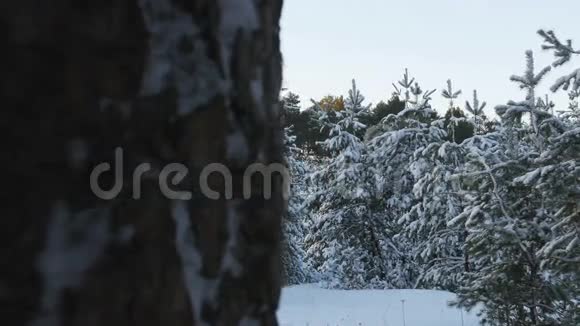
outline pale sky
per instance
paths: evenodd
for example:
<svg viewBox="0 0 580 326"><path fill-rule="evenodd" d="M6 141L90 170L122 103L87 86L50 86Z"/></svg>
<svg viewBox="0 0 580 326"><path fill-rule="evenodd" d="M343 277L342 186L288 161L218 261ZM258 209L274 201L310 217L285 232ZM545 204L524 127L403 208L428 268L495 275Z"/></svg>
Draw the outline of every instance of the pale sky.
<svg viewBox="0 0 580 326"><path fill-rule="evenodd" d="M393 90L391 84L401 77L405 67L417 78L423 89L438 89L433 103L441 112L447 105L440 93L449 77L463 92L459 103L471 98L473 89L477 89L481 99L488 102L488 113L496 104L504 104L508 99L523 100L524 94L509 79L510 74L523 74L525 65L524 52L529 49L535 52L537 71L553 61L552 54L541 50L542 39L535 33L540 28L553 29L562 41L572 38L576 48L580 48L580 0L345 0L285 0L282 18L282 49L284 57L284 86L301 96L303 107L310 104L309 98L318 99L327 94L346 95L352 78L356 79L360 90L369 102L376 103L389 98ZM545 93L556 78L571 71L580 61L576 60L548 74L539 93ZM564 94L553 98L556 103L566 107L568 98Z"/></svg>

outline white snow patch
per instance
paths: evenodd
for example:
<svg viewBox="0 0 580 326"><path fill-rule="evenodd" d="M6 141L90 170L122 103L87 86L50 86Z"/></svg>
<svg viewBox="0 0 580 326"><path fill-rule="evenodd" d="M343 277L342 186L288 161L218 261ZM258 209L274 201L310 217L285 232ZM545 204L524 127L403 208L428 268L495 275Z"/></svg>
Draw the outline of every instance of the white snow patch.
<svg viewBox="0 0 580 326"><path fill-rule="evenodd" d="M448 306L449 302L455 299L455 295L449 292L429 290L333 290L323 289L313 284L283 288L278 317L281 326L325 326L329 325L348 326L354 325L423 326L474 326L479 325L479 319L476 315L476 311L469 312ZM405 315L405 322L403 322L403 303L404 299Z"/></svg>
<svg viewBox="0 0 580 326"><path fill-rule="evenodd" d="M189 213L186 204L188 202L180 201L175 201L172 210L172 216L176 225L176 237L175 242L177 251L182 263L183 273L187 289L192 307L194 320L196 325L209 325L202 319L201 312L204 304L208 304L214 307L218 304L217 300L217 291L220 285L220 280L223 279L225 273L229 273L235 277L240 275L242 271L242 267L236 257L236 250L238 249L239 235L239 224L240 218L235 210L240 201L230 201L227 213L227 223L228 239L222 259L220 269L220 275L215 279L210 279L204 278L201 274L202 263L203 263L201 254L195 246L195 239L191 227L191 223Z"/></svg>
<svg viewBox="0 0 580 326"><path fill-rule="evenodd" d="M175 241L177 252L181 260L185 284L187 289L192 307L195 325L210 325L203 321L201 314L204 302L210 302L214 301L217 285L216 281L206 279L201 276L202 260L202 256L194 244L195 242L194 235L192 231L189 213L185 201L177 201L173 204L172 215L176 225L176 237Z"/></svg>

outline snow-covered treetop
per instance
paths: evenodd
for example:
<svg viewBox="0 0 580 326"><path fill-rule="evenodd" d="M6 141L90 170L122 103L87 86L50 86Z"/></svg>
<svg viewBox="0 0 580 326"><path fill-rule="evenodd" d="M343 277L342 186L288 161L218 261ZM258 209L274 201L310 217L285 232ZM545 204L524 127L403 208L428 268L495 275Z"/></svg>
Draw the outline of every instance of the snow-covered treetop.
<svg viewBox="0 0 580 326"><path fill-rule="evenodd" d="M351 88L343 110L339 111L328 112L320 108L320 104L313 100L310 101L323 113L319 118L325 129L329 130L329 137L321 144L332 153L340 153L345 151L348 153L358 153L358 150L351 150L355 147L359 147L361 142L355 134L367 126L359 121L359 116L367 113L371 105L363 106L364 97L357 88L355 80L353 79ZM358 161L358 157L352 158Z"/></svg>
<svg viewBox="0 0 580 326"><path fill-rule="evenodd" d="M392 84L395 90L394 95L401 97L405 104L405 109L410 109L413 111L420 109L429 107L428 103L431 99L431 95L437 90L423 91L418 82L416 82L414 77L410 77L407 68L406 68L402 79L397 82L402 88L397 87L394 83ZM411 95L413 95L415 99L411 99Z"/></svg>
<svg viewBox="0 0 580 326"><path fill-rule="evenodd" d="M452 83L451 79L447 79L447 89L442 90L442 96L450 101L450 108L453 107L454 101L456 99L460 96L462 92L461 90L455 91L453 89Z"/></svg>
<svg viewBox="0 0 580 326"><path fill-rule="evenodd" d="M520 88L527 91L526 101L530 101L530 105L533 105L533 101L535 100L535 90L537 86L548 72L551 70L551 66L544 67L537 75L535 72L535 65L533 53L530 49L525 53L526 59L526 70L522 76L512 75L510 78L510 80L518 84Z"/></svg>
<svg viewBox="0 0 580 326"><path fill-rule="evenodd" d="M300 109L300 96L292 92L289 92L281 99L284 106L284 109L290 111L299 111Z"/></svg>
<svg viewBox="0 0 580 326"><path fill-rule="evenodd" d="M413 85L415 78L409 77L408 69L406 68L402 79L397 82L402 88L402 89L398 88L396 84L392 84L395 90L395 95L400 96L404 95L404 101L406 102L410 100L410 89ZM402 93L403 89L406 91L403 95Z"/></svg>
<svg viewBox="0 0 580 326"><path fill-rule="evenodd" d="M521 118L524 114L529 113L533 129L536 134L538 131L538 121L547 117L551 116L549 112L544 111L542 106L538 107L535 95L536 89L539 84L547 73L551 70L550 66L544 68L536 75L533 52L529 49L526 53L526 68L523 76L511 75L510 80L518 84L520 88L526 91L526 95L525 100L520 102L510 101L505 105L500 105L495 108L497 114L501 117L503 121L511 123L516 122L521 123ZM540 103L544 106L546 104Z"/></svg>
<svg viewBox="0 0 580 326"><path fill-rule="evenodd" d="M372 105L371 103L366 106L361 105L364 102L365 98L360 92L356 85L355 81L353 78L351 88L348 92L348 96L345 102L345 109L353 111L354 113L358 113L362 111L369 110Z"/></svg>
<svg viewBox="0 0 580 326"><path fill-rule="evenodd" d="M409 103L412 104L415 109L427 108L428 107L428 103L431 99L431 95L437 90L431 90L423 91L419 85L418 82L414 82L416 83L410 88L411 92L414 96L414 100L410 100Z"/></svg>
<svg viewBox="0 0 580 326"><path fill-rule="evenodd" d="M482 115L487 103L484 100L481 104L480 102L477 94L477 90L473 90L473 102L471 103L468 101L466 101L466 107L465 105L466 110L470 113L475 117L478 117Z"/></svg>
<svg viewBox="0 0 580 326"><path fill-rule="evenodd" d="M561 66L570 61L573 55L577 55L580 54L580 50L576 50L573 48L571 40L567 40L565 45L558 39L553 31L549 31L539 30L538 33L544 40L544 45L541 47L545 50L553 50L556 61L551 64L555 67ZM573 72L558 79L551 88L554 93L560 89L567 91L572 84L572 90L577 92L580 88L580 69L573 70Z"/></svg>
<svg viewBox="0 0 580 326"><path fill-rule="evenodd" d="M365 105L364 107L362 103L364 102L365 98L356 86L356 82L353 78L352 83L352 87L348 91L348 96L344 104L344 108L351 111L356 114L363 113L361 112L370 110L372 104Z"/></svg>

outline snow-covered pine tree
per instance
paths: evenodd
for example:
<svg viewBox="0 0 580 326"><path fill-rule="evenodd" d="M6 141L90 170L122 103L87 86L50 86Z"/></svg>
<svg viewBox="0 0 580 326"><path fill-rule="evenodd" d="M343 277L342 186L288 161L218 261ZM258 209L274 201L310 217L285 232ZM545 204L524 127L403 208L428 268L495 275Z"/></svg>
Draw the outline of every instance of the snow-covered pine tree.
<svg viewBox="0 0 580 326"><path fill-rule="evenodd" d="M536 134L538 133L538 125L540 120L550 115L550 114L537 105L536 90L537 86L551 69L551 67L544 67L541 71L536 74L534 57L532 51L528 50L525 54L526 58L526 68L523 76L511 75L510 80L518 84L521 89L526 91L525 100L518 102L510 101L505 105L496 106L496 112L501 116L503 121L512 125L512 128L521 126L523 114L528 114L530 119L531 131Z"/></svg>
<svg viewBox="0 0 580 326"><path fill-rule="evenodd" d="M394 88L393 96L399 97L405 104L405 109L413 109L411 110L431 108L429 102L431 100L431 96L436 90L423 91L418 82L416 82L414 77L410 77L407 68L405 68L405 71L401 80L398 81L396 85L395 83L392 84ZM430 114L426 117L431 120L434 117ZM397 87L397 84L400 85L401 88ZM413 95L413 98L410 96ZM435 113L434 111L431 113Z"/></svg>
<svg viewBox="0 0 580 326"><path fill-rule="evenodd" d="M474 128L466 118L462 110L458 107L454 107L454 101L462 94L461 90L454 91L451 79L447 79L447 87L441 92L442 96L449 101L449 106L445 116L445 127L448 133L448 139L453 142L460 143L465 139L473 135L473 130Z"/></svg>
<svg viewBox="0 0 580 326"><path fill-rule="evenodd" d="M572 128L568 127L562 128L566 124L556 118L552 118L541 125L542 131L546 136L545 149L540 156L532 161L527 172L513 180L529 189L530 193L535 194L539 199L534 206L538 215L542 217L549 228L549 235L544 244L535 254L541 259L541 268L543 276L551 284L554 291L558 296L552 307L555 313L550 313L550 321L562 325L580 325L580 307L578 303L580 295L580 127Z"/></svg>
<svg viewBox="0 0 580 326"><path fill-rule="evenodd" d="M345 110L335 112L338 122L327 121L331 136L323 144L332 156L310 176L313 191L308 201L318 209L305 241L307 249L307 258L309 263L320 275L329 287L349 288L384 287L384 271L382 255L380 225L371 213L368 203L374 195L373 175L366 162L367 147L354 133L366 127L358 121L358 116L365 111L359 109L362 97L353 84Z"/></svg>
<svg viewBox="0 0 580 326"><path fill-rule="evenodd" d="M452 178L463 162L466 152L464 148L454 142L448 142L434 141L422 149L415 151L410 167L415 183L413 187L413 193L416 199L416 204L404 215L400 218L399 223L403 225L403 233L412 243L411 252L413 257L420 265L420 274L415 287L438 288L454 291L460 283L461 276L464 271L469 271L469 258L464 250L465 232L462 226L447 226L449 222L463 210L461 187L459 180Z"/></svg>
<svg viewBox="0 0 580 326"><path fill-rule="evenodd" d="M471 150L465 172L459 175L465 180L467 187L464 197L466 208L448 224L451 228L461 222L468 231L466 243L474 268L470 273L466 273L465 284L458 291L460 305L472 307L479 302L485 303L485 312L491 325L521 324L538 325L539 315L547 312L543 309L552 305L551 299L544 294L549 292L551 284L541 277L540 261L535 252L546 243L548 235L548 225L541 211L536 210L541 197L515 181L527 167L527 158L522 152L514 152L505 138L513 134L500 132L500 142L495 142L495 146L487 151Z"/></svg>
<svg viewBox="0 0 580 326"><path fill-rule="evenodd" d="M411 89L415 80L415 78L409 76L408 69L405 67L405 71L401 80L396 83L392 84L395 89L394 94L398 96L403 100L405 104L405 108L408 108L409 102L411 99ZM397 87L398 84L401 88Z"/></svg>
<svg viewBox="0 0 580 326"><path fill-rule="evenodd" d="M477 94L477 90L473 90L473 102L466 101L465 107L466 111L470 113L473 117L474 133L479 135L484 133L484 128L485 128L484 124L487 119L484 113L484 109L487 103L485 102L480 102Z"/></svg>
<svg viewBox="0 0 580 326"><path fill-rule="evenodd" d="M303 203L303 199L306 195L305 177L306 171L306 163L300 159L302 151L295 146L295 137L292 133L291 128L285 128L285 134L286 162L292 178L291 189L291 196L288 202L288 208L283 220L282 260L284 283L288 285L306 283L310 278L306 267L304 261L305 254L303 248L303 240L306 234L304 226L304 221L308 213Z"/></svg>
<svg viewBox="0 0 580 326"><path fill-rule="evenodd" d="M363 105L365 98L361 93L356 84L356 80L352 79L352 85L349 91L344 103L345 109L349 110L355 113L359 121L368 120L372 113L371 109L372 103L366 104L368 105ZM368 126L365 126L354 131L354 134L358 137L362 139L363 138Z"/></svg>
<svg viewBox="0 0 580 326"><path fill-rule="evenodd" d="M511 101L505 106L499 106L495 109L502 119L502 125L497 132L474 138L470 145L466 171L458 175L464 179L466 209L450 222L450 226L462 223L468 229L467 244L474 268L465 278L465 285L458 290L459 305L472 307L479 302L485 303L486 321L491 325L577 325L569 319L574 315L574 298L578 298L577 286L573 285L578 278L578 272L567 273L560 269L548 267L545 256L558 252L555 248L564 244L570 247L570 230L575 237L574 224L557 232L566 222L553 224L561 217L574 215L573 208L566 199L578 189L578 151L574 152L577 140L574 131L566 130L566 126L554 116L538 107L534 94L536 87L548 68L536 75L534 71L532 54L528 50L526 54L528 67L524 76L510 78L526 90L526 100L518 103ZM521 116L524 112L530 115L531 125L521 124Z"/></svg>
<svg viewBox="0 0 580 326"><path fill-rule="evenodd" d="M296 127L295 124L299 118L300 112L300 97L296 94L292 92L288 92L287 94L283 96L280 100L280 105L283 111L283 117L284 121L283 122L285 126L292 126Z"/></svg>
<svg viewBox="0 0 580 326"><path fill-rule="evenodd" d="M447 99L449 100L449 108L453 108L454 106L454 100L455 100L462 94L462 90L454 91L451 79L447 79L447 88L442 91L442 96Z"/></svg>
<svg viewBox="0 0 580 326"><path fill-rule="evenodd" d="M355 80L353 78L351 89L349 89L347 97L345 101L345 109L352 111L355 115L359 116L362 114L368 114L372 105L370 102L368 105L363 105L365 98L357 87Z"/></svg>
<svg viewBox="0 0 580 326"><path fill-rule="evenodd" d="M538 253L544 260L543 267L555 276L568 282L563 288L569 300L567 305L563 304L564 309L559 310L562 317L559 323L569 325L580 325L580 185L580 112L578 108L578 98L580 94L580 69L576 69L571 73L559 78L551 88L554 92L559 90L568 91L570 102L568 109L563 111L561 115L562 121L555 119L546 119L540 129L550 135L546 139L547 144L539 158L535 160L535 170L529 172L522 181L543 192L547 207L551 209L550 227L552 231L551 238ZM553 51L556 58L553 67L559 67L571 60L571 56L580 54L580 52L572 47L572 41L568 39L564 45L552 31L538 31L544 39L544 49Z"/></svg>
<svg viewBox="0 0 580 326"><path fill-rule="evenodd" d="M296 113L300 111L300 99L299 95L289 91L286 95L281 98L281 103L284 110L285 111L289 111L293 113Z"/></svg>
<svg viewBox="0 0 580 326"><path fill-rule="evenodd" d="M399 288L407 288L413 286L419 273L419 268L411 254L412 243L401 230L402 226L398 224L398 220L416 204L417 199L413 194L413 186L416 180L409 168L414 159L415 151L424 149L432 143L442 142L447 133L438 126L431 123L436 114L430 107L429 102L432 91L421 94L414 87L417 103L408 103L407 108L399 113L389 115L382 120L379 126L379 134L369 141L369 158L379 180L380 194L377 198L375 210L381 212L381 218L386 228L387 239L386 248L391 255L387 278L392 285Z"/></svg>
<svg viewBox="0 0 580 326"><path fill-rule="evenodd" d="M432 109L429 103L431 99L431 95L437 90L431 90L423 91L418 82L414 82L416 83L410 88L412 95L413 93L414 99L407 102L411 104L410 108L416 110Z"/></svg>

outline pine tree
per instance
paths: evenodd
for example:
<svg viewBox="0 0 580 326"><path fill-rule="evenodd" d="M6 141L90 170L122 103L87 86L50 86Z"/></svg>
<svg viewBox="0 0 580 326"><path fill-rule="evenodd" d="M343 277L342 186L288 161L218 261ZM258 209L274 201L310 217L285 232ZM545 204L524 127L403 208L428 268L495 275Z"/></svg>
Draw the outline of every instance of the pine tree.
<svg viewBox="0 0 580 326"><path fill-rule="evenodd" d="M517 84L520 88L526 91L525 100L519 102L509 101L507 105L501 105L496 108L496 112L501 116L503 121L519 126L522 121L523 114L529 114L531 124L533 132L537 134L539 121L550 114L537 106L536 90L537 86L548 72L551 70L551 67L544 67L540 72L536 74L533 53L530 49L525 53L526 57L526 70L522 76L512 75L509 79Z"/></svg>
<svg viewBox="0 0 580 326"><path fill-rule="evenodd" d="M356 82L353 78L352 83L352 88L348 91L348 95L345 101L345 109L351 111L359 116L362 114L368 114L372 105L373 104L363 105L365 98L357 87Z"/></svg>
<svg viewBox="0 0 580 326"><path fill-rule="evenodd" d="M367 204L373 193L372 174L365 162L367 149L364 143L354 133L366 127L358 121L358 116L367 109L361 106L361 99L354 82L345 109L336 113L337 123L327 119L330 136L323 144L331 155L327 162L310 176L314 191L309 200L318 210L314 222L305 241L307 248L307 258L310 264L330 287L349 288L361 288L377 286L383 286L383 276L381 240L376 232L377 226Z"/></svg>
<svg viewBox="0 0 580 326"><path fill-rule="evenodd" d="M462 92L461 90L455 91L453 89L452 83L451 79L447 79L447 89L442 90L442 96L447 99L449 100L449 108L453 108L454 106L454 100L457 99Z"/></svg>
<svg viewBox="0 0 580 326"><path fill-rule="evenodd" d="M473 90L473 102L466 101L465 109L473 116L473 123L475 127L475 134L480 134L484 133L484 126L486 119L484 112L484 108L487 106L485 101L481 103L480 102L477 94L477 90Z"/></svg>
<svg viewBox="0 0 580 326"><path fill-rule="evenodd" d="M449 140L453 142L460 143L465 139L473 135L473 128L467 121L463 112L460 108L454 106L454 102L462 93L461 89L456 91L453 88L452 82L449 78L447 81L447 88L442 91L442 96L449 101L449 106L445 116L445 125L449 135Z"/></svg>
<svg viewBox="0 0 580 326"><path fill-rule="evenodd" d="M409 166L413 161L415 152L424 149L431 144L441 142L446 135L445 131L435 124L430 124L434 115L428 102L429 95L423 97L422 106L411 104L404 110L395 115L391 114L381 121L378 135L369 141L369 159L379 179L380 191L377 199L376 210L381 211L381 219L385 225L389 248L385 248L390 252L392 262L387 275L390 284L398 287L407 288L413 286L419 274L419 269L411 252L412 241L408 239L401 229L398 220L410 210L416 203L417 199L413 194L413 186L416 181L416 176L409 170Z"/></svg>
<svg viewBox="0 0 580 326"><path fill-rule="evenodd" d="M348 92L348 95L345 101L345 109L349 110L353 112L357 115L357 118L361 123L367 119L368 121L372 114L371 110L372 102L367 105L363 105L365 98L361 93L357 87L355 80L353 78L351 88ZM367 130L368 125L363 123L364 127L358 129L353 133L362 140Z"/></svg>
<svg viewBox="0 0 580 326"><path fill-rule="evenodd" d="M393 83L394 91L393 95L399 97L405 104L405 109L409 109L418 110L426 108L430 108L429 100L431 100L431 96L436 90L423 91L418 82L416 82L414 77L410 77L407 68L405 68L405 71L401 80L396 83L402 88L397 87L397 85ZM413 98L410 96L413 95Z"/></svg>
<svg viewBox="0 0 580 326"><path fill-rule="evenodd" d="M504 139L508 134L502 134L491 150L481 152L475 149L471 150L465 172L461 175L470 185L464 196L466 206L463 212L450 222L449 226L455 226L460 220L468 231L466 243L474 265L474 271L466 274L466 285L459 289L460 305L472 306L479 301L485 302L487 317L502 325L516 322L537 325L540 305L550 306L550 302L540 294L546 292L549 286L541 277L539 260L536 256L536 251L545 243L547 236L547 225L544 220L533 207L539 198L536 194L517 184L514 180L525 166L525 158L511 151Z"/></svg>
<svg viewBox="0 0 580 326"><path fill-rule="evenodd" d="M416 181L413 187L413 193L416 199L416 203L409 211L400 218L399 223L404 226L403 230L405 237L411 240L412 244L411 250L413 258L421 265L419 278L415 285L428 288L439 288L453 291L460 283L462 273L469 271L469 258L465 250L465 230L461 227L446 225L463 210L463 201L460 181L452 177L458 171L467 152L463 147L452 142L435 141L421 150L417 150L409 167Z"/></svg>
<svg viewBox="0 0 580 326"><path fill-rule="evenodd" d="M402 97L402 99L405 104L405 108L407 108L410 100L411 100L411 89L415 80L415 78L409 76L408 70L406 67L403 76L403 78L399 81L396 83L402 88L398 88L396 84L392 84L395 90L394 94L400 97Z"/></svg>
<svg viewBox="0 0 580 326"><path fill-rule="evenodd" d="M288 210L284 217L283 224L282 263L284 270L284 280L287 285L307 283L310 278L309 273L304 263L305 255L303 248L303 242L306 232L304 227L305 217L308 213L302 199L306 196L306 188L305 184L306 166L305 162L300 160L301 150L295 146L295 138L290 127L285 129L286 160L292 178L291 189L291 196L288 203Z"/></svg>
<svg viewBox="0 0 580 326"><path fill-rule="evenodd" d="M538 74L534 74L533 55L529 50L526 54L528 64L525 76L510 78L526 90L526 100L518 103L511 101L505 106L498 106L496 110L502 119L502 125L497 132L475 137L468 145L469 153L465 171L458 175L464 180L466 190L464 196L466 206L463 212L449 222L450 227L462 223L468 231L466 244L472 259L474 270L465 276L465 285L459 289L459 304L468 307L482 301L485 305L486 321L493 325L549 325L570 323L569 316L575 315L573 299L578 295L576 284L578 273L550 267L546 257L555 252L560 252L557 248L562 245L570 246L568 240L576 236L570 228L558 229L567 223L557 223L561 214L574 213L574 208L565 199L576 192L578 177L578 156L573 149L577 140L574 130L566 130L565 124L541 107L535 97L535 89L541 79L549 69L545 68ZM521 124L521 116L524 112L530 114L531 125ZM572 256L576 249L571 245Z"/></svg>
<svg viewBox="0 0 580 326"><path fill-rule="evenodd" d="M284 113L284 126L294 126L295 128L299 125L300 113L300 97L296 94L292 92L288 92L286 95L281 98L280 103Z"/></svg>

